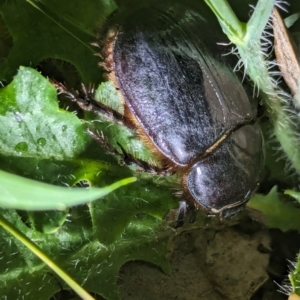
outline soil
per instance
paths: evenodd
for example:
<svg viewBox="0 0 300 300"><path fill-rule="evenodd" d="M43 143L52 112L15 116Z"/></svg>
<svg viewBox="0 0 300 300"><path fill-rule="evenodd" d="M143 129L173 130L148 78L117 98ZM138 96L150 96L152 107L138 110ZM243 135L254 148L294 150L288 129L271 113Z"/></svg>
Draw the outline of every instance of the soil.
<svg viewBox="0 0 300 300"><path fill-rule="evenodd" d="M158 268L150 264L141 261L129 262L122 267L118 284L121 298L133 300L147 299L206 300L222 300L226 299L233 300L256 300L260 299L267 300L283 300L289 297L281 292L279 284L283 285L288 271L289 264L288 259L294 260L300 247L300 239L298 234L293 232L283 233L279 230L269 230L253 221L249 220L243 224L217 229L201 229L190 231L184 231L175 237L170 243L170 261L172 265L172 273L168 275L164 273Z"/></svg>

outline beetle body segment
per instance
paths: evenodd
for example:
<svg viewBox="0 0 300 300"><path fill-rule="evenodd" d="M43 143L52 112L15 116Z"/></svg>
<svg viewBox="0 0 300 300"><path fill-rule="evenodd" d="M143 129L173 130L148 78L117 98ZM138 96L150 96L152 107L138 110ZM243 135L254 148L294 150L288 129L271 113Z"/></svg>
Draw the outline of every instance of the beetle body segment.
<svg viewBox="0 0 300 300"><path fill-rule="evenodd" d="M106 67L112 72L109 76L114 82L131 113L137 121L140 127L160 153L170 162L185 173L184 182L188 194L192 196L196 202L213 212L219 212L239 205L247 200L256 188L263 161L261 132L258 125L249 125L255 116L248 98L239 80L223 60L216 45L215 32L210 31L209 23L197 11L182 6L178 15L174 14L174 7L164 8L158 6L139 9L131 14L118 17L119 23L113 39L109 37L110 54L104 53Z"/></svg>

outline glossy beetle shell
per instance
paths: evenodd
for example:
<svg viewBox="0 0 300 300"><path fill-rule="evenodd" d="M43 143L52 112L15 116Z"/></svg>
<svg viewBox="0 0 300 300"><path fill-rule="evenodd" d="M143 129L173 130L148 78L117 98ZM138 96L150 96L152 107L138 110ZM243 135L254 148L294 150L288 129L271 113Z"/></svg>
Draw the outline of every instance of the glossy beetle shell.
<svg viewBox="0 0 300 300"><path fill-rule="evenodd" d="M255 115L247 95L238 79L220 55L220 50L225 50L216 45L216 33L212 24L205 19L206 11L175 4L167 7L160 5L141 8L129 14L119 14L106 36L103 54L105 58L105 66L109 73L109 79L113 81L141 132L145 134L157 151L183 175L183 184L186 194L208 210L215 213L230 210L230 214L239 206L247 201L257 187L264 159L262 134L259 126L254 123Z"/></svg>

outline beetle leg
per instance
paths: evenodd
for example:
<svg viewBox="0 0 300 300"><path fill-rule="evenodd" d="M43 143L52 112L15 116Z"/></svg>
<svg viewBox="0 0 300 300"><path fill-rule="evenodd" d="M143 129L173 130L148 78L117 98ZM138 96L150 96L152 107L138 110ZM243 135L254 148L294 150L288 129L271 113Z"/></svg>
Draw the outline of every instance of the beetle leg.
<svg viewBox="0 0 300 300"><path fill-rule="evenodd" d="M119 142L117 142L117 143L121 150L123 154L123 157L125 164L129 165L133 165L138 166L141 170L143 172L147 172L155 174L164 175L165 175L169 174L169 170L166 168L162 167L158 167L150 164L142 160L135 157L131 154L127 152Z"/></svg>
<svg viewBox="0 0 300 300"><path fill-rule="evenodd" d="M50 81L56 89L59 95L64 95L73 102L77 103L78 106L85 111L89 111L92 110L92 105L91 107L90 103L84 96L80 95L79 91L69 88L68 88L63 84L52 79Z"/></svg>
<svg viewBox="0 0 300 300"><path fill-rule="evenodd" d="M94 90L93 86L86 87L83 83L81 86L81 90L77 90L71 89L67 87L63 84L52 79L51 82L57 90L59 94L63 94L64 95L73 102L75 102L82 110L87 111L91 111L100 114L107 119L107 121L115 122L121 125L125 126L134 131L138 130L137 129L134 123L130 120L126 118L121 114L114 110L110 107L94 99ZM118 143L123 155L122 160L123 158L124 163L128 165L132 164L137 166L144 172L148 172L156 174L165 175L169 172L167 168L161 167L157 167L135 157L129 153L126 152L122 145ZM104 137L102 132L95 133L94 131L88 129L88 134L90 135L103 146L107 153L114 155L120 155L120 153L106 141Z"/></svg>
<svg viewBox="0 0 300 300"><path fill-rule="evenodd" d="M179 200L179 206L177 212L177 217L175 222L175 226L173 227L177 228L183 226L187 213L187 202L185 200L181 200L180 202Z"/></svg>
<svg viewBox="0 0 300 300"><path fill-rule="evenodd" d="M87 133L103 147L107 154L116 155L120 155L120 153L112 146L111 146L105 138L103 134L103 132L95 132L89 129L87 129Z"/></svg>
<svg viewBox="0 0 300 300"><path fill-rule="evenodd" d="M117 143L121 150L122 154L122 159L124 163L124 164L129 165L137 166L140 170L142 172L147 172L155 174L166 175L170 172L164 168L160 168L156 166L154 166L142 160L135 157L131 154L125 151L125 150L122 145L118 142ZM95 140L101 144L108 154L115 155L119 155L120 157L120 153L106 141L102 132L98 132L96 134L95 132L88 129L88 134Z"/></svg>
<svg viewBox="0 0 300 300"><path fill-rule="evenodd" d="M183 225L187 219L189 223L194 223L196 214L194 213L196 212L195 207L190 201L182 200L179 201L179 206L177 210L176 219L174 227L177 228L183 226Z"/></svg>
<svg viewBox="0 0 300 300"><path fill-rule="evenodd" d="M90 136L95 140L100 143L105 150L108 154L122 156L122 160L123 162L122 164L137 166L140 170L142 172L147 172L155 174L166 175L170 173L167 169L154 166L142 160L135 157L129 153L126 152L122 145L118 142L117 143L121 150L122 154L120 154L117 150L117 149L112 146L106 141L104 136L102 132L98 132L96 133L93 131L88 129L87 131Z"/></svg>
<svg viewBox="0 0 300 300"><path fill-rule="evenodd" d="M73 102L75 102L82 110L87 111L92 111L104 117L109 121L115 122L121 125L123 125L133 130L137 130L135 124L126 118L121 114L110 107L101 102L97 101L94 97L94 88L92 85L87 88L83 83L80 90L75 90L67 87L63 84L54 80L50 80L59 93L64 95Z"/></svg>
<svg viewBox="0 0 300 300"><path fill-rule="evenodd" d="M138 158L127 152L126 151L122 145L118 142L117 143L121 150L122 154L119 153L116 148L112 146L106 141L104 136L102 132L98 132L96 133L89 129L87 131L90 136L95 140L101 144L108 154L122 156L123 163L122 164L138 167L138 171L142 172L146 172L158 175L165 175L170 174L170 172L168 168L160 167L153 165L142 160Z"/></svg>

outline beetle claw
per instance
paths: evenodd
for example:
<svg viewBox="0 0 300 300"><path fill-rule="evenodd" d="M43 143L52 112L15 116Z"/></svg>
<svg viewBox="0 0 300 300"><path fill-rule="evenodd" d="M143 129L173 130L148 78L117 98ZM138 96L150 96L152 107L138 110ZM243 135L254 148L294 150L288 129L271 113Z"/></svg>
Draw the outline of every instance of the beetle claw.
<svg viewBox="0 0 300 300"><path fill-rule="evenodd" d="M183 226L183 225L185 222L188 210L188 206L186 201L185 200L181 200L180 202L179 200L179 205L176 216L177 218L175 222L175 223L174 227L177 228Z"/></svg>

